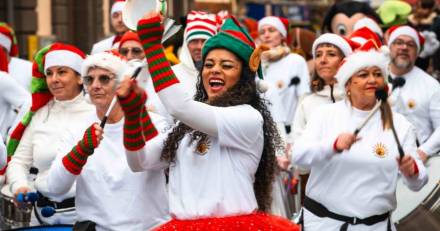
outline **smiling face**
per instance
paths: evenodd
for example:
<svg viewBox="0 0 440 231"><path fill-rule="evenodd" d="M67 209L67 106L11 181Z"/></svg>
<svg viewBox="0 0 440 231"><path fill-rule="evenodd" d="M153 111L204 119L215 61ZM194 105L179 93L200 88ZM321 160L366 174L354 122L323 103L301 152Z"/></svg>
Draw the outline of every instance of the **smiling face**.
<svg viewBox="0 0 440 231"><path fill-rule="evenodd" d="M340 64L344 57L342 53L336 46L326 43L319 45L316 50L316 54L314 59L315 69L319 77L321 77L328 84L333 80L336 73Z"/></svg>
<svg viewBox="0 0 440 231"><path fill-rule="evenodd" d="M220 96L229 89L233 87L239 80L241 76L242 70L242 62L236 55L229 51L225 49L213 49L207 54L202 71L202 76L203 86L208 96L209 101L216 97Z"/></svg>
<svg viewBox="0 0 440 231"><path fill-rule="evenodd" d="M392 42L390 47L391 67L394 68L399 69L407 71L411 70L414 65L417 58L417 45L415 41L409 36L404 35L400 35Z"/></svg>
<svg viewBox="0 0 440 231"><path fill-rule="evenodd" d="M54 97L56 99L61 101L66 100L70 100L74 98L80 94L82 82L80 76L72 69L68 67L64 66L54 66L46 69L46 82L48 86L49 90Z"/></svg>
<svg viewBox="0 0 440 231"><path fill-rule="evenodd" d="M92 103L98 108L102 108L106 109L110 104L115 94L116 82L115 78L115 74L114 74L108 70L101 68L90 68L87 74L84 78L84 83L90 96Z"/></svg>
<svg viewBox="0 0 440 231"><path fill-rule="evenodd" d="M372 67L364 68L354 74L346 84L346 90L348 94L353 105L354 106L360 109L363 109L365 105L374 106L376 99L375 93L378 88L384 87L385 81L382 71L379 67L374 66Z"/></svg>

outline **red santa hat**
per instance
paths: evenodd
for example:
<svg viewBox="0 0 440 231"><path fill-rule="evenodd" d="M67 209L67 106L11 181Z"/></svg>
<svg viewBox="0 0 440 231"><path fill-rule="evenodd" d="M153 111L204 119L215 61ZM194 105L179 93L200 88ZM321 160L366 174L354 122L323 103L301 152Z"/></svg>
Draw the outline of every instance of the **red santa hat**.
<svg viewBox="0 0 440 231"><path fill-rule="evenodd" d="M111 51L107 51L88 56L85 60L82 66L81 75L86 76L90 68L96 67L108 70L116 75L117 80L120 81L127 72L128 68L127 59L114 50L109 50Z"/></svg>
<svg viewBox="0 0 440 231"><path fill-rule="evenodd" d="M18 50L17 41L14 30L6 23L2 22L0 22L0 46L4 47L6 49L10 56L18 56Z"/></svg>
<svg viewBox="0 0 440 231"><path fill-rule="evenodd" d="M117 12L121 12L123 9L125 5L125 0L116 0L113 4L111 10L111 15Z"/></svg>
<svg viewBox="0 0 440 231"><path fill-rule="evenodd" d="M377 34L369 28L367 27L363 27L354 31L349 37L349 39L358 43L362 45L366 43L367 41L371 40L378 45L376 46L379 47L380 47L382 43L381 40Z"/></svg>
<svg viewBox="0 0 440 231"><path fill-rule="evenodd" d="M381 43L377 44L377 42L372 39L367 40L361 47L357 49L350 55L344 58L344 59L341 63L339 68L335 76L340 87L345 89L345 86L348 80L357 72L364 68L376 66L380 69L384 77L385 83L387 83L388 69L389 58L386 53L379 48L383 45ZM345 90L341 91L345 93Z"/></svg>
<svg viewBox="0 0 440 231"><path fill-rule="evenodd" d="M289 24L288 19L281 17L271 16L267 16L258 21L258 31L260 31L261 30L263 26L268 25L275 27L282 35L285 38L287 38L288 28L289 30Z"/></svg>
<svg viewBox="0 0 440 231"><path fill-rule="evenodd" d="M192 40L197 39L209 39L217 33L218 26L217 28L217 22L216 15L201 11L191 11L187 16L187 22L184 34L184 38L187 43Z"/></svg>
<svg viewBox="0 0 440 231"><path fill-rule="evenodd" d="M363 27L366 27L378 35L382 37L383 37L383 32L379 25L376 21L371 18L367 17L360 19L354 24L353 29L353 30L357 30Z"/></svg>
<svg viewBox="0 0 440 231"><path fill-rule="evenodd" d="M312 52L314 59L316 56L316 50L319 45L322 44L326 43L331 44L339 48L342 52L345 57L346 57L352 53L354 49L355 49L361 45L357 43L339 35L332 33L325 33L318 37L314 42L312 48Z"/></svg>
<svg viewBox="0 0 440 231"><path fill-rule="evenodd" d="M132 31L127 31L121 38L121 40L119 42L119 48L121 48L123 44L127 41L136 41L140 43L141 45L141 41L137 33Z"/></svg>
<svg viewBox="0 0 440 231"><path fill-rule="evenodd" d="M425 41L424 37L417 31L413 28L409 26L405 25L400 25L402 26L394 26L389 29L387 33L389 34L388 44L386 44L390 47L392 46L391 45L399 36L404 35L408 36L412 38L416 44L418 49L416 50L419 52L423 50L423 46Z"/></svg>
<svg viewBox="0 0 440 231"><path fill-rule="evenodd" d="M82 51L75 47L67 44L55 43L51 47L45 55L44 58L44 73L46 73L47 69L54 66L66 66L71 68L77 72L77 73L81 73L81 66L85 58L85 54Z"/></svg>

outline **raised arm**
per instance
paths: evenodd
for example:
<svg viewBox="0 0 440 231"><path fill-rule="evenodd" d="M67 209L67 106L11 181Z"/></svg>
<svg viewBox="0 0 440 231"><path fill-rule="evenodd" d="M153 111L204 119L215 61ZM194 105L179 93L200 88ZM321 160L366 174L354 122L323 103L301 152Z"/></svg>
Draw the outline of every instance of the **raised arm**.
<svg viewBox="0 0 440 231"><path fill-rule="evenodd" d="M161 41L163 30L163 25L161 25L160 17L157 16L152 18L140 20L138 24L138 34L141 39L147 59L154 86L162 102L173 117L194 129L215 137L218 135L218 131L212 106L192 100L184 91L171 68L170 63L166 60L164 50Z"/></svg>
<svg viewBox="0 0 440 231"><path fill-rule="evenodd" d="M56 196L65 194L69 191L75 181L76 177L80 174L83 168L86 163L89 156L93 154L95 148L98 147L99 143L102 138L102 128L100 128L98 124L95 123L86 129L82 139L74 146L70 152L63 156L58 156L50 168L48 172L47 181L47 185L49 193Z"/></svg>

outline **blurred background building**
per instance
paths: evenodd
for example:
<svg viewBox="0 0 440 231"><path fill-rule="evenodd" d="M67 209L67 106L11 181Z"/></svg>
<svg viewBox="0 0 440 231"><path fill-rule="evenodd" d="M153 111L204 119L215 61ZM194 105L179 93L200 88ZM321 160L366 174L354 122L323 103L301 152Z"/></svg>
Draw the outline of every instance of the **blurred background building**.
<svg viewBox="0 0 440 231"><path fill-rule="evenodd" d="M21 57L30 59L35 51L41 47L53 41L59 41L74 44L88 53L93 43L111 34L110 17L109 13L113 0L0 0L0 21L5 21L12 25L16 32L19 42ZM203 10L215 13L224 10L238 16L247 16L258 20L266 15L274 15L288 17L293 26L306 26L318 30L326 9L337 0L168 0L169 15L177 21L190 10ZM384 0L370 0L371 5L378 5Z"/></svg>

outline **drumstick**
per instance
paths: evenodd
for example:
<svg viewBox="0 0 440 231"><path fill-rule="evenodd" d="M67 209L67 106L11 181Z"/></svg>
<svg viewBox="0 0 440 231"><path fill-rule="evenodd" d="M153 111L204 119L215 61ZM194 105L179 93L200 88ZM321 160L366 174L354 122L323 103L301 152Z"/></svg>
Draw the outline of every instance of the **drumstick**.
<svg viewBox="0 0 440 231"><path fill-rule="evenodd" d="M385 102L388 96L387 92L383 89L377 89L375 93L376 97L379 101L370 112L364 121L355 129L354 134L356 137L360 131L372 117L379 109L383 101L384 102Z"/></svg>
<svg viewBox="0 0 440 231"><path fill-rule="evenodd" d="M116 103L117 99L117 96L115 95L112 100L110 105L106 112L104 117L101 122L100 125L101 128L104 128L109 115L111 111ZM140 66L136 68L131 78L132 79L136 79L140 72L143 67L144 66Z"/></svg>

